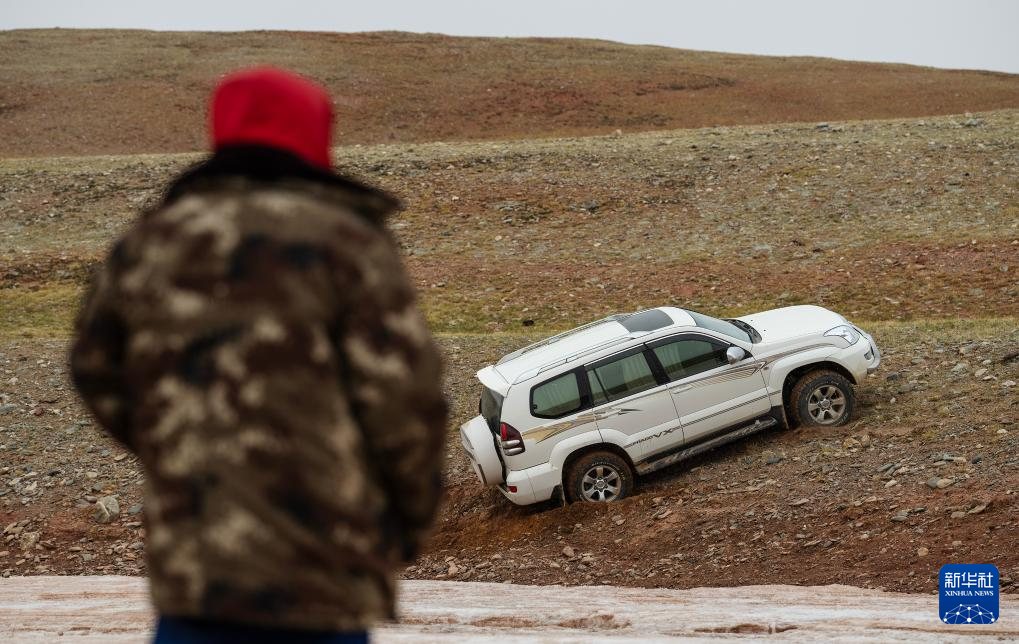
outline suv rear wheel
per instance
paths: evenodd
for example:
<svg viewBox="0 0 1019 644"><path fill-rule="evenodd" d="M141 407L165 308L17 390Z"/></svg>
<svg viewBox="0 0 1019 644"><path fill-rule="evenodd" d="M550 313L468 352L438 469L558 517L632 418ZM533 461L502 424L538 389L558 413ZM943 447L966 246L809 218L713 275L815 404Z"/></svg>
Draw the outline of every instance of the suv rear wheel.
<svg viewBox="0 0 1019 644"><path fill-rule="evenodd" d="M634 475L626 460L611 452L605 451L595 451L582 456L572 463L566 474L565 485L568 501L573 502L613 502L628 496L633 488Z"/></svg>
<svg viewBox="0 0 1019 644"><path fill-rule="evenodd" d="M801 426L826 427L840 426L846 424L850 418L855 404L855 399L851 383L843 376L835 372L826 370L816 370L803 375L791 391L790 401L795 421Z"/></svg>

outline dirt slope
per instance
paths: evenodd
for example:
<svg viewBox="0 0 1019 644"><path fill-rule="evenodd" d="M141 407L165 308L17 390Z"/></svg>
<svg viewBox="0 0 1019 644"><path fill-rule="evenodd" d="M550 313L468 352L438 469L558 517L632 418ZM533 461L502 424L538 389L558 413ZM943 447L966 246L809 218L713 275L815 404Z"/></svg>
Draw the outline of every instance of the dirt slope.
<svg viewBox="0 0 1019 644"><path fill-rule="evenodd" d="M977 71L958 71L824 59L763 57L701 52L587 40L462 38L408 33L349 34L268 32L222 33L121 31L19 30L0 34L0 156L65 155L191 151L204 148L204 103L217 76L244 65L272 63L294 68L323 82L336 99L340 140L345 143L525 138L740 124L880 118L945 114L1019 106L1019 76Z"/></svg>
<svg viewBox="0 0 1019 644"><path fill-rule="evenodd" d="M447 335L440 338L449 366L446 387L452 406L446 473L447 498L427 553L407 574L412 578L681 588L776 583L815 585L838 583L892 590L930 592L937 588L937 571L944 563L978 561L998 565L1006 591L1019 579L1019 554L1013 546L1019 532L1019 424L1019 331L1013 318L991 322L960 321L923 325L896 323L868 325L886 356L884 368L859 388L858 416L850 426L824 431L772 431L643 479L637 496L609 506L515 507L476 482L453 432L476 411L478 391L473 372L534 338L520 335ZM0 575L53 574L143 574L142 472L136 460L99 431L76 399L67 380L64 340L0 341ZM121 514L108 524L93 518L97 498L117 496ZM945 489L931 489L926 482L935 477L951 482Z"/></svg>

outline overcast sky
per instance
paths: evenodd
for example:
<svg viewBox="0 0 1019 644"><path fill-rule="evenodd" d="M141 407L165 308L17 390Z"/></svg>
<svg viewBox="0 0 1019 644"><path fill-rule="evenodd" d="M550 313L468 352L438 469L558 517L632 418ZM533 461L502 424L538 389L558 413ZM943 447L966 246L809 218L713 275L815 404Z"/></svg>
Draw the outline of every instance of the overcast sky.
<svg viewBox="0 0 1019 644"><path fill-rule="evenodd" d="M940 67L986 69L1019 73L1019 0L431 0L279 0L269 1L197 0L0 0L0 29L32 27L99 28L140 28L166 30L236 30L275 29L332 31L394 30L482 36L559 36L600 38L630 43L655 44L692 49L778 55L810 55L859 60L901 62Z"/></svg>

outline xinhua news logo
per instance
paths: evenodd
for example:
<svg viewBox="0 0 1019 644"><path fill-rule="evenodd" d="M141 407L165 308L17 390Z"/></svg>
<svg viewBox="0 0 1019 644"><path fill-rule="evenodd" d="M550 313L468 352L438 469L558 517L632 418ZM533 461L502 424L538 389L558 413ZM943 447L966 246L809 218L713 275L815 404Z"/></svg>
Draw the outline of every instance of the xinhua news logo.
<svg viewBox="0 0 1019 644"><path fill-rule="evenodd" d="M987 564L950 564L942 567L940 571L939 615L942 622L948 624L993 624L999 619L999 577L997 567Z"/></svg>

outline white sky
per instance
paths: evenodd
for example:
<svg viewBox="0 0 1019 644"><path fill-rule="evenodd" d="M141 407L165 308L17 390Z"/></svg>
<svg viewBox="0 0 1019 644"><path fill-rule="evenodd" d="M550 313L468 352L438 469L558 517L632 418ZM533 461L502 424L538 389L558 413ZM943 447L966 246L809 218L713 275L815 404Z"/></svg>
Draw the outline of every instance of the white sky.
<svg viewBox="0 0 1019 644"><path fill-rule="evenodd" d="M486 36L555 36L600 38L631 43L657 44L692 49L778 55L809 55L868 61L901 62L940 67L986 69L1019 73L1019 0L421 0L247 0L157 0L0 0L0 29L36 27L95 28L140 28L164 30L238 30L271 29L334 31L392 30Z"/></svg>

